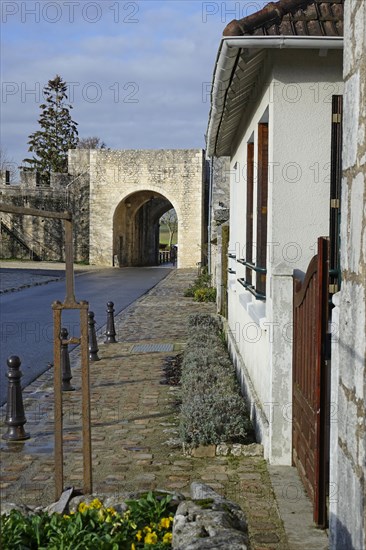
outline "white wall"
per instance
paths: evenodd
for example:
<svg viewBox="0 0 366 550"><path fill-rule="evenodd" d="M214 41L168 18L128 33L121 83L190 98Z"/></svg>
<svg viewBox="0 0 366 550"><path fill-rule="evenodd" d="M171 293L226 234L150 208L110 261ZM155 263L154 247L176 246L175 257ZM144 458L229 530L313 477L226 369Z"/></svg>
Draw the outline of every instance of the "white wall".
<svg viewBox="0 0 366 550"><path fill-rule="evenodd" d="M230 249L237 251L237 257L244 257L246 198L246 155L247 143L253 132L257 144L257 128L267 110L269 123L268 245L267 254L267 299L265 303L258 301L234 279L245 276L245 267L233 260L229 263L237 275L232 275L229 293L229 326L235 336L230 339L236 361L249 375L250 396L265 444L265 452L272 464L291 464L292 408L292 273L295 268L305 271L311 258L316 252L315 245L318 237L329 233L329 193L331 118L331 94L342 94L341 52L329 52L325 58L314 51L295 51L271 52L272 70L267 77L251 114L242 122L238 136L238 145L231 161ZM254 193L254 236L256 225L256 193ZM255 166L258 159L255 144ZM262 407L255 404L259 398Z"/></svg>

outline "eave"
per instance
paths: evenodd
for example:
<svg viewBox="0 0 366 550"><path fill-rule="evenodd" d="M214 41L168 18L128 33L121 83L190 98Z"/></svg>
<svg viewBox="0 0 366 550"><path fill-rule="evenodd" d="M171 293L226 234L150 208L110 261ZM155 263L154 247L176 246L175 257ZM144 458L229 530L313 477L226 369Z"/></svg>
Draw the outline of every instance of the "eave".
<svg viewBox="0 0 366 550"><path fill-rule="evenodd" d="M237 131L238 125L248 105L260 73L266 50L271 49L298 49L327 50L343 48L343 37L283 36L239 36L225 38L221 40L214 71L211 96L211 107L206 137L207 156L229 156L231 151L231 143Z"/></svg>

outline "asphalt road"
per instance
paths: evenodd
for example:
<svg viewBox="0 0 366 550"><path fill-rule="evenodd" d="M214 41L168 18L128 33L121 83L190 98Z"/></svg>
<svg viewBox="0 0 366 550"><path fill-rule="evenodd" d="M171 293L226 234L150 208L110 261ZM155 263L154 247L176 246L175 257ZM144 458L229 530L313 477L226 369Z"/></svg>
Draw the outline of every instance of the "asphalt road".
<svg viewBox="0 0 366 550"><path fill-rule="evenodd" d="M11 355L18 355L22 361L21 369L23 374L22 387L27 386L48 368L48 363L53 362L53 329L51 304L56 300L64 301L65 295L65 279L59 281L20 290L16 292L6 293L0 296L0 405L4 404L7 395L6 360ZM116 315L154 286L169 273L171 269L166 268L144 268L106 269L82 273L75 276L75 296L78 301L86 299L89 303L89 309L95 313L96 327L100 329L106 322L106 303L113 300ZM61 324L68 329L70 336L79 336L79 311L64 311Z"/></svg>

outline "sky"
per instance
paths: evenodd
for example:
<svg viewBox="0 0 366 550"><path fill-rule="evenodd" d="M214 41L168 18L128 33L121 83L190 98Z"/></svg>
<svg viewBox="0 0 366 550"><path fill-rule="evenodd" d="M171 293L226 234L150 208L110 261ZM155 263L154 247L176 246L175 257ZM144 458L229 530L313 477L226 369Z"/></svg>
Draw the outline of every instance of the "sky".
<svg viewBox="0 0 366 550"><path fill-rule="evenodd" d="M79 137L98 136L112 149L204 148L209 109L209 94L215 62L223 29L233 19L239 19L262 8L267 2L249 0L228 2L192 0L101 0L97 1L75 0L1 0L1 148L17 166L28 156L28 136L38 128L39 106L43 102L42 92L44 85L58 73L68 84L69 101L72 105L72 117L78 123Z"/></svg>

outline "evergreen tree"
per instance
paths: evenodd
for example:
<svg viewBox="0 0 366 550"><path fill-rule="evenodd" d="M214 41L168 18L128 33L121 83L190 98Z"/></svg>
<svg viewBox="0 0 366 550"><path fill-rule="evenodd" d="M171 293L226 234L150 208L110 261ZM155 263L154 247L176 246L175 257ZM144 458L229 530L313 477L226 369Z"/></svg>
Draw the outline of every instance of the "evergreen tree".
<svg viewBox="0 0 366 550"><path fill-rule="evenodd" d="M40 174L42 184L49 184L50 178L50 172L56 172L63 173L67 172L67 151L76 147L78 143L78 138L77 123L72 120L70 113L72 105L68 104L67 86L60 76L56 75L54 79L49 81L44 88L43 92L46 102L40 105L42 112L38 121L41 129L30 135L28 143L30 151L34 153L34 157L25 159L23 162L28 164L31 170L37 170Z"/></svg>

